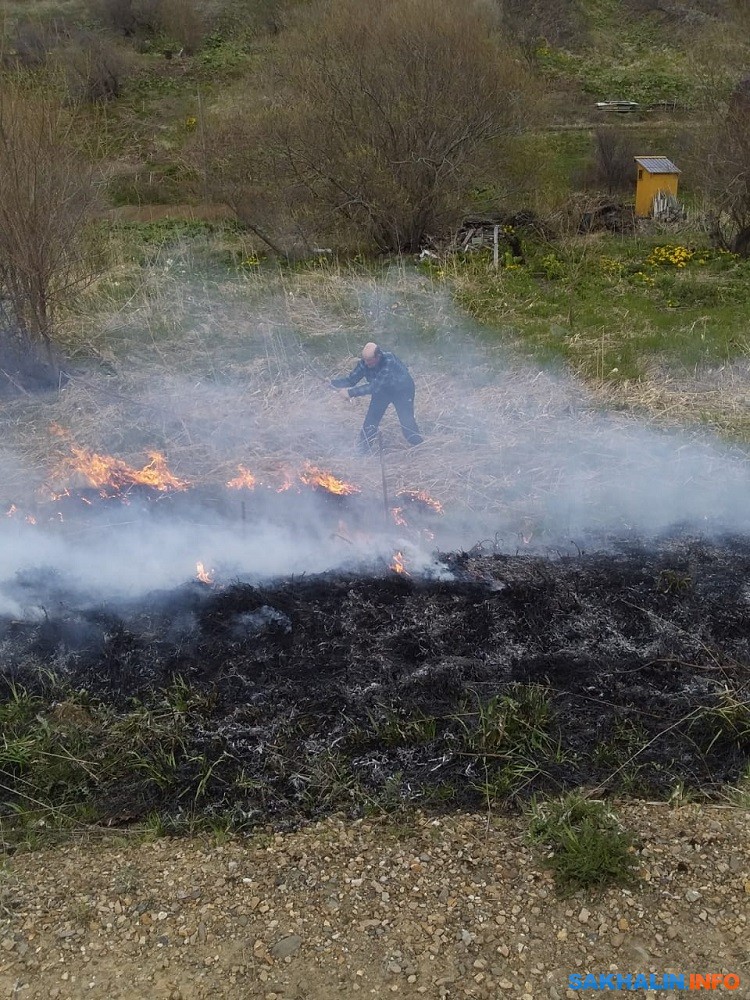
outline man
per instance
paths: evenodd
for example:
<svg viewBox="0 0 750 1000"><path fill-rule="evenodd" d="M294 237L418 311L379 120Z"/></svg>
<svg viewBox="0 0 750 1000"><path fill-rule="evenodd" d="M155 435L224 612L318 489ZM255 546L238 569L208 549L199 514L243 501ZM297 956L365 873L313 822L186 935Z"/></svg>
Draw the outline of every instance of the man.
<svg viewBox="0 0 750 1000"><path fill-rule="evenodd" d="M407 368L393 353L384 351L376 344L371 342L365 345L359 362L348 376L331 380L329 384L347 399L359 396L371 395L370 402L359 438L359 449L365 454L372 448L381 419L390 404L394 404L404 436L410 445L418 445L423 441L414 416L415 384ZM364 384L358 385L363 379L367 380Z"/></svg>

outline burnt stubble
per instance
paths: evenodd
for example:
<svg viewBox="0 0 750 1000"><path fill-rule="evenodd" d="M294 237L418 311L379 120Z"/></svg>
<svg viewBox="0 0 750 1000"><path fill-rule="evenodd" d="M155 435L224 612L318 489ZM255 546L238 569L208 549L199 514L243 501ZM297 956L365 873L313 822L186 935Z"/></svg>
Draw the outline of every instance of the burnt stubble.
<svg viewBox="0 0 750 1000"><path fill-rule="evenodd" d="M605 552L551 557L465 552L441 557L452 579L417 579L385 569L373 575L339 573L266 582L194 583L114 607L54 602L39 620L0 622L5 693L20 687L38 697L42 714L84 689L92 718L105 713L112 724L132 715L134 704L158 713L167 707L179 721L178 758L168 778L156 783L139 768L87 788L98 817L111 822L142 817L156 806L176 814L195 805L251 824L271 818L291 822L337 810L357 813L407 804L437 809L475 807L583 786L610 793L667 798L677 786L714 796L746 774L750 757L750 541L674 538L653 546L630 539Z"/></svg>

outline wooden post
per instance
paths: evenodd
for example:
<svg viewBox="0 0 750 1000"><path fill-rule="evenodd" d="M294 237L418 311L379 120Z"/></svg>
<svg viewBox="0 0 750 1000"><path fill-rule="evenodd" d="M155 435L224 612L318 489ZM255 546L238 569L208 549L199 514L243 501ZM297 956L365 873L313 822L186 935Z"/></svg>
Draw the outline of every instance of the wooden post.
<svg viewBox="0 0 750 1000"><path fill-rule="evenodd" d="M388 526L390 522L388 498L387 483L384 459L384 454L382 436L382 432L378 432L379 453L381 469L383 496L385 525Z"/></svg>
<svg viewBox="0 0 750 1000"><path fill-rule="evenodd" d="M493 248L493 258L495 271L499 269L499 225L494 225Z"/></svg>

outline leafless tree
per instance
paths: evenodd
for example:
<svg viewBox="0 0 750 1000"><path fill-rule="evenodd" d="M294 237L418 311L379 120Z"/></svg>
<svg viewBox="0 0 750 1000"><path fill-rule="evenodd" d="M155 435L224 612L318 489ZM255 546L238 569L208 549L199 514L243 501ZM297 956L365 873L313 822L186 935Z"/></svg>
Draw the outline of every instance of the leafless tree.
<svg viewBox="0 0 750 1000"><path fill-rule="evenodd" d="M153 31L158 25L158 0L91 0L91 8L93 13L102 18L106 25L127 37L131 37L143 31Z"/></svg>
<svg viewBox="0 0 750 1000"><path fill-rule="evenodd" d="M36 69L45 66L52 52L60 46L69 37L70 29L65 23L57 19L46 21L26 19L19 22L8 36L4 48L4 62L10 66L22 67L26 69Z"/></svg>
<svg viewBox="0 0 750 1000"><path fill-rule="evenodd" d="M108 26L126 37L132 37L164 32L170 40L179 44L188 55L198 50L205 39L211 24L223 7L221 0L90 0L91 10Z"/></svg>
<svg viewBox="0 0 750 1000"><path fill-rule="evenodd" d="M606 192L610 196L627 191L632 191L635 183L634 147L631 139L627 134L614 127L601 127L594 132L594 151L590 161L583 171L582 182L585 188Z"/></svg>
<svg viewBox="0 0 750 1000"><path fill-rule="evenodd" d="M411 251L419 248L426 236L451 226L461 214L467 192L482 157L491 152L495 177L500 182L508 139L520 132L529 113L529 80L520 59L501 42L488 6L467 5L461 0L337 0L311 8L303 23L281 36L275 81L275 104L264 112L266 125L251 146L232 142L231 133L246 134L239 117L259 118L257 107L241 108L224 130L222 143L210 142L219 183L247 176L256 188L262 179L286 205L296 204L296 217L315 211L320 226L330 214L382 251Z"/></svg>
<svg viewBox="0 0 750 1000"><path fill-rule="evenodd" d="M4 48L0 47L0 64L12 73L21 71L38 72L40 79L55 78L60 85L67 87L69 98L74 102L98 102L118 97L129 70L129 62L122 52L106 34L91 30L84 30L58 20L40 22L29 20L20 23L9 37Z"/></svg>
<svg viewBox="0 0 750 1000"><path fill-rule="evenodd" d="M210 5L205 2L191 2L191 0L159 0L158 13L159 24L169 37L179 44L188 55L200 49L209 31L211 11Z"/></svg>
<svg viewBox="0 0 750 1000"><path fill-rule="evenodd" d="M706 183L713 208L712 225L714 238L722 246L744 257L750 257L750 76L738 82L726 105L716 107L714 116L715 128L707 131L703 152Z"/></svg>
<svg viewBox="0 0 750 1000"><path fill-rule="evenodd" d="M128 60L110 40L96 33L79 31L74 34L69 43L57 53L57 60L67 83L68 92L74 102L98 103L112 100L120 96L124 82L129 72Z"/></svg>
<svg viewBox="0 0 750 1000"><path fill-rule="evenodd" d="M73 139L76 122L69 109L39 88L32 97L27 89L4 82L0 95L0 340L4 355L40 360L54 369L57 363L54 345L55 323L61 306L96 273L86 246L86 226L95 202L96 188L93 170L78 153Z"/></svg>
<svg viewBox="0 0 750 1000"><path fill-rule="evenodd" d="M496 0L504 26L518 42L526 52L532 52L540 43L545 42L552 45L576 48L585 44L588 32L581 6L576 0Z"/></svg>

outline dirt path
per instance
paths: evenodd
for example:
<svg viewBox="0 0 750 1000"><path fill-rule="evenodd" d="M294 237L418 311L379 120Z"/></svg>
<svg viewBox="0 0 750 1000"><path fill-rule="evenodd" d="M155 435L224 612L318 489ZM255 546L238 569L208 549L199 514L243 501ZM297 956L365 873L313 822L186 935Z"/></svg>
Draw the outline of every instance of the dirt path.
<svg viewBox="0 0 750 1000"><path fill-rule="evenodd" d="M641 882L633 889L562 899L524 841L521 820L483 816L421 817L400 828L392 821L326 821L298 832L226 841L177 839L129 843L114 837L14 856L0 873L0 996L35 998L262 998L266 1000L313 1000L357 996L516 998L531 1000L579 995L567 990L570 973L733 972L744 979L735 996L749 995L750 826L746 809L640 804L621 808L621 815L641 840Z"/></svg>

